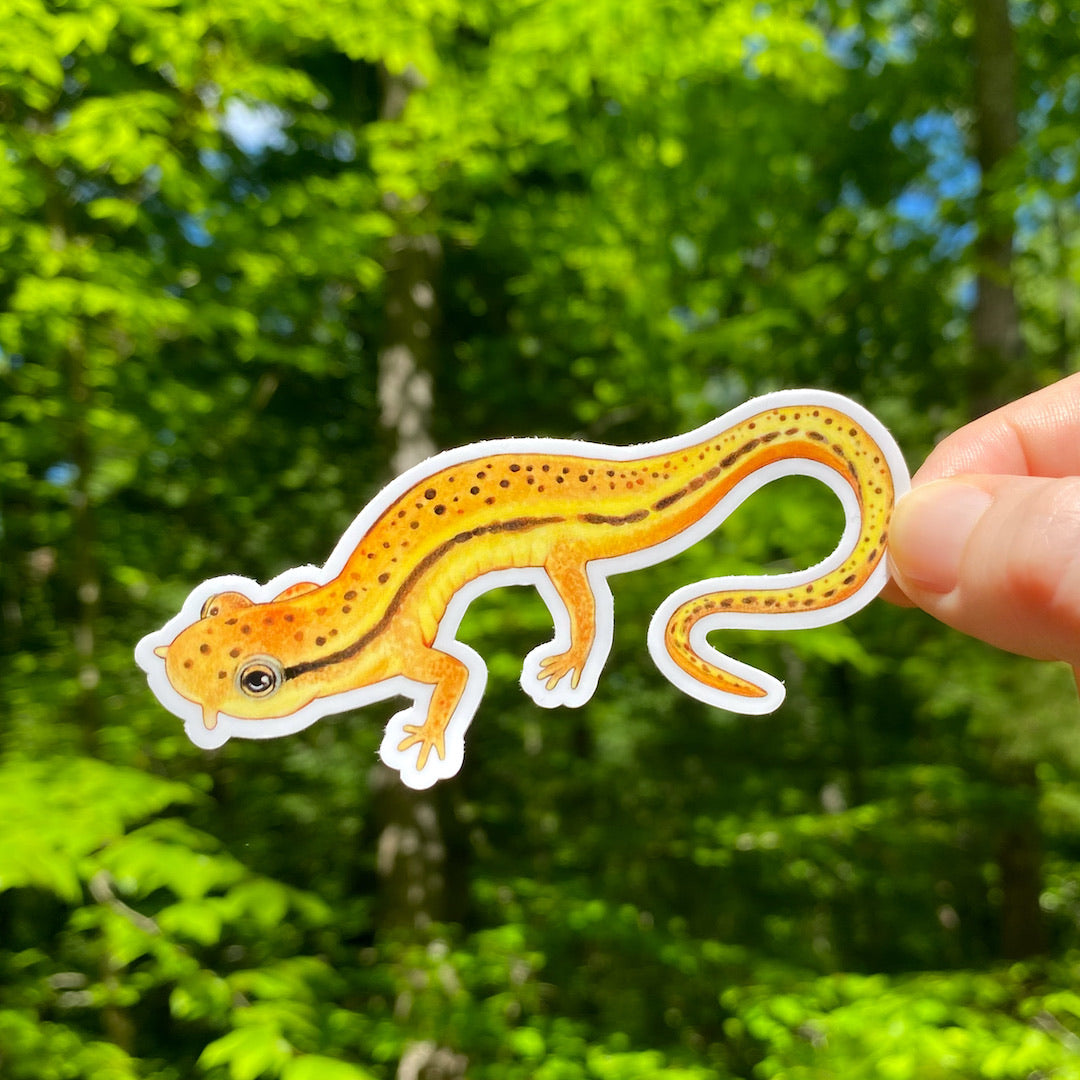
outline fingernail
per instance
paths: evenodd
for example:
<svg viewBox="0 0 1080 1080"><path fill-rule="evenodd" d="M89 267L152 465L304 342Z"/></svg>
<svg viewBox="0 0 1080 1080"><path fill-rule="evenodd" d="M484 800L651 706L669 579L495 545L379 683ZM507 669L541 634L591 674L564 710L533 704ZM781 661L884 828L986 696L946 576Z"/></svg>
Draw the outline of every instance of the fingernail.
<svg viewBox="0 0 1080 1080"><path fill-rule="evenodd" d="M992 502L992 497L981 489L959 481L943 480L917 487L897 503L890 534L890 551L896 572L903 581L922 589L943 594L950 592L957 586L964 551L973 528Z"/></svg>

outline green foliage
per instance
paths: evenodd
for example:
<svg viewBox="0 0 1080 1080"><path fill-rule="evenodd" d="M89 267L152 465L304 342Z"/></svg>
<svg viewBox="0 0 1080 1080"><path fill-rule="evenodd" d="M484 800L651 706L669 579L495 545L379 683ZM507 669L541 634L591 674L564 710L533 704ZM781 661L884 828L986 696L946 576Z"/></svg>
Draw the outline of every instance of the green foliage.
<svg viewBox="0 0 1080 1080"><path fill-rule="evenodd" d="M976 405L1077 368L1080 319L1075 11L1060 1L1014 5L1022 143L976 204L971 11L959 3L419 0L405 5L349 0L7 0L0 23L0 1077L357 1080L413 1076L565 1080L1073 1076L1079 1073L1080 813L1074 691L1065 671L1006 658L933 628L920 614L874 607L844 625L795 635L723 634L718 646L787 678L788 702L774 717L734 720L681 697L645 663L645 625L663 595L704 575L792 570L828 555L842 520L834 499L807 480L787 480L752 500L716 535L672 562L614 583L620 625L607 670L588 709L540 715L516 686L521 658L551 630L534 594L510 589L474 604L460 633L488 659L491 676L460 777L427 802L407 794L396 812L435 819L445 902L394 900L385 865L394 815L374 754L393 703L328 720L290 739L198 753L150 696L130 651L203 577L231 571L265 579L287 566L319 561L387 474L378 355L393 325L394 277L411 240L429 240L434 334L432 436L442 445L503 434L568 433L623 443L674 434L775 386L820 385L854 394L890 424L914 463ZM969 325L977 214L1013 216L1026 363L1004 374L976 371ZM1017 964L1005 940L1018 912L1030 918L1029 957Z"/></svg>

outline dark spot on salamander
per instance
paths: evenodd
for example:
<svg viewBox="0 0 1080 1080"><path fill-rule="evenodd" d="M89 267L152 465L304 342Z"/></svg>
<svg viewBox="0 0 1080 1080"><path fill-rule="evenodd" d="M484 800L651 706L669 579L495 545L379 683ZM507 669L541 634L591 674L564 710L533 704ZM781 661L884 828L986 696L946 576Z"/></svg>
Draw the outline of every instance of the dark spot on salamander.
<svg viewBox="0 0 1080 1080"><path fill-rule="evenodd" d="M226 620L226 625L230 626L235 625L238 621L236 617Z"/></svg>
<svg viewBox="0 0 1080 1080"><path fill-rule="evenodd" d="M341 610L343 614L347 614L351 612L352 609L350 605L347 604L342 606Z"/></svg>
<svg viewBox="0 0 1080 1080"><path fill-rule="evenodd" d="M812 431L807 432L807 437L821 442L827 441L827 437L820 432Z"/></svg>
<svg viewBox="0 0 1080 1080"><path fill-rule="evenodd" d="M475 495L479 494L480 490L479 486L472 486L470 489L470 494Z"/></svg>
<svg viewBox="0 0 1080 1080"><path fill-rule="evenodd" d="M350 601L356 598L357 593L353 590L348 590L343 595L343 600Z"/></svg>
<svg viewBox="0 0 1080 1080"><path fill-rule="evenodd" d="M730 598L725 598L720 600L720 606L724 608L730 608L733 604L733 600Z"/></svg>
<svg viewBox="0 0 1080 1080"><path fill-rule="evenodd" d="M485 504L489 505L493 504L495 501L494 497L489 497L485 499Z"/></svg>
<svg viewBox="0 0 1080 1080"><path fill-rule="evenodd" d="M543 472L547 472L550 471L550 465L548 464L543 464L541 468Z"/></svg>
<svg viewBox="0 0 1080 1080"><path fill-rule="evenodd" d="M287 622L293 622L295 618L293 614L289 613L284 615L284 620Z"/></svg>
<svg viewBox="0 0 1080 1080"><path fill-rule="evenodd" d="M851 574L843 579L842 584L847 585L851 585L856 579L856 574Z"/></svg>
<svg viewBox="0 0 1080 1080"><path fill-rule="evenodd" d="M411 529L419 529L419 521L413 521L409 524Z"/></svg>
<svg viewBox="0 0 1080 1080"><path fill-rule="evenodd" d="M435 498L437 493L434 488L427 488L424 493L424 498L430 501Z"/></svg>
<svg viewBox="0 0 1080 1080"><path fill-rule="evenodd" d="M380 584L385 584L389 579L389 573L385 573L380 574L377 579Z"/></svg>
<svg viewBox="0 0 1080 1080"><path fill-rule="evenodd" d="M583 483L587 482L588 478L587 474L583 474L579 476L579 481Z"/></svg>
<svg viewBox="0 0 1080 1080"><path fill-rule="evenodd" d="M762 442L767 443L772 441L779 436L779 432L771 431L761 436Z"/></svg>
<svg viewBox="0 0 1080 1080"><path fill-rule="evenodd" d="M685 496L688 492L685 487L661 499L654 503L652 508L655 510L662 510L673 504Z"/></svg>
<svg viewBox="0 0 1080 1080"><path fill-rule="evenodd" d="M250 625L245 624L240 627L241 632L245 634L250 633L251 629Z"/></svg>
<svg viewBox="0 0 1080 1080"><path fill-rule="evenodd" d="M502 488L508 488L510 485L510 481L506 479L502 479L504 480L499 481L499 486Z"/></svg>
<svg viewBox="0 0 1080 1080"><path fill-rule="evenodd" d="M790 427L784 431L784 434L790 436L797 434L799 430L797 427Z"/></svg>
<svg viewBox="0 0 1080 1080"><path fill-rule="evenodd" d="M521 467L520 465L515 463L509 466L509 470L516 473L516 472L520 471Z"/></svg>
<svg viewBox="0 0 1080 1080"><path fill-rule="evenodd" d="M185 660L183 665L185 669L190 669L193 665L193 661L189 659L190 660Z"/></svg>
<svg viewBox="0 0 1080 1080"><path fill-rule="evenodd" d="M560 475L555 478L557 483L561 483L560 484L564 482L564 477Z"/></svg>
<svg viewBox="0 0 1080 1080"><path fill-rule="evenodd" d="M223 679L227 677L227 672L223 670L219 670L217 675L218 679Z"/></svg>
<svg viewBox="0 0 1080 1080"><path fill-rule="evenodd" d="M439 504L433 508L433 512L437 515L441 515L445 513L446 509L445 505Z"/></svg>
<svg viewBox="0 0 1080 1080"><path fill-rule="evenodd" d="M641 521L649 515L649 510L642 509L623 516L610 516L598 514L585 514L580 516L580 520L592 524L604 524L617 526Z"/></svg>
<svg viewBox="0 0 1080 1080"><path fill-rule="evenodd" d="M760 438L755 437L749 440L736 450L732 452L722 459L720 463L722 467L727 468L736 462L741 457L755 449L761 442Z"/></svg>
<svg viewBox="0 0 1080 1080"><path fill-rule="evenodd" d="M209 644L203 643L200 647L199 651L203 654L207 654L211 651Z"/></svg>
<svg viewBox="0 0 1080 1080"><path fill-rule="evenodd" d="M323 646L326 642L326 638L323 636L318 636L315 640L316 646Z"/></svg>
<svg viewBox="0 0 1080 1080"><path fill-rule="evenodd" d="M237 658L240 654L241 649L235 647L231 649L229 655L233 658Z"/></svg>

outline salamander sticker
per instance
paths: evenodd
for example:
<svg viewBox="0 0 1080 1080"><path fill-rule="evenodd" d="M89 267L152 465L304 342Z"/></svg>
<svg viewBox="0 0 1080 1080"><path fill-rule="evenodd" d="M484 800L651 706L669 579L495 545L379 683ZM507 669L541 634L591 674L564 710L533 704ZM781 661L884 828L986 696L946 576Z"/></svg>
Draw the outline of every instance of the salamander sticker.
<svg viewBox="0 0 1080 1080"><path fill-rule="evenodd" d="M322 567L302 566L263 584L232 575L197 585L175 617L139 642L135 655L160 703L183 720L189 737L202 748L218 747L231 737L268 738L297 732L323 717L401 694L414 703L389 721L380 756L413 789L456 775L463 760L465 734L480 704L488 673L482 657L455 637L465 610L479 594L509 585L534 585L552 614L555 637L526 656L520 684L540 707L581 706L591 698L612 645L614 614L608 578L669 559L712 531L753 492L783 475L813 476L834 491L844 508L845 526L834 554L809 569L782 575L716 578L688 585L662 601L650 625L647 648L662 673L683 692L715 707L752 715L773 711L785 697L781 681L717 651L706 640L711 631L736 627L783 631L840 622L867 604L885 586L888 531L894 501L910 486L904 458L890 435L869 412L839 395L798 389L754 399L694 432L652 444L624 447L554 439L509 439L468 445L439 454L398 477L362 510Z"/></svg>

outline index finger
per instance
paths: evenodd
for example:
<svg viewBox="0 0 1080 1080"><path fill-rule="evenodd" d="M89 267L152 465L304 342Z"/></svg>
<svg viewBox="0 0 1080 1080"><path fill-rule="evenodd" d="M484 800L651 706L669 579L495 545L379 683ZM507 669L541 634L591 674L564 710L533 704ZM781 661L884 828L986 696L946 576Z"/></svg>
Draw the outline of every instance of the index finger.
<svg viewBox="0 0 1080 1080"><path fill-rule="evenodd" d="M937 446L912 480L916 484L970 473L1058 477L1080 475L1080 374L1076 374L988 414L964 426Z"/></svg>

